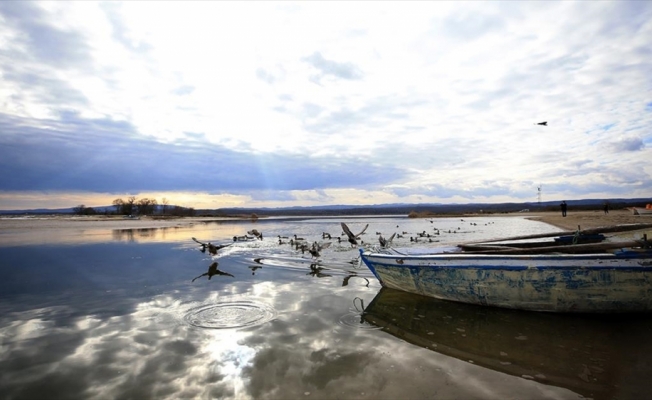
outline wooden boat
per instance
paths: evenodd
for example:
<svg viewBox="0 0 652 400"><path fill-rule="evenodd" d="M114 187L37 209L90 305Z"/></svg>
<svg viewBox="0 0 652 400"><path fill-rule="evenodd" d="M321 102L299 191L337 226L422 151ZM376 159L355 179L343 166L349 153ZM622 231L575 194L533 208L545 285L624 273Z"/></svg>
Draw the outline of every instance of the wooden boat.
<svg viewBox="0 0 652 400"><path fill-rule="evenodd" d="M466 244L450 247L424 249L420 251L393 249L360 250L362 260L380 282L382 286L441 299L473 304L537 311L602 313L615 312L652 312L652 245L645 236L641 241L611 242L559 245L540 245L541 241L530 241L534 238L562 236L568 233L555 233ZM651 228L652 224L629 225L631 230ZM621 226L615 226L610 231L625 229ZM596 233L585 231L586 235Z"/></svg>
<svg viewBox="0 0 652 400"><path fill-rule="evenodd" d="M647 204L645 208L641 207L631 207L630 209L634 215L639 215L643 216L644 215L648 216L652 216L652 204Z"/></svg>
<svg viewBox="0 0 652 400"><path fill-rule="evenodd" d="M609 316L532 313L444 301L386 288L382 288L361 314L361 321L380 328L385 332L407 342L431 351L503 373L532 380L544 384L565 388L586 398L609 399L625 396L618 387L619 381L632 374L641 365L647 365L643 351L639 360L626 360L623 354L631 354L631 347L638 346L636 335L640 332L648 332L652 325L652 320L618 315ZM650 372L647 368L641 374Z"/></svg>

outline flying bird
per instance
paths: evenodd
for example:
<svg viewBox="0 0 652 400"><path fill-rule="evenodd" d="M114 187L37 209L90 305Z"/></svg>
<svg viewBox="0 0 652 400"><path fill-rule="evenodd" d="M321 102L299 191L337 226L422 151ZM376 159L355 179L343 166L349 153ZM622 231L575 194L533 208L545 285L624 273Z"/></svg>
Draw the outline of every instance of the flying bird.
<svg viewBox="0 0 652 400"><path fill-rule="evenodd" d="M323 249L328 248L331 244L331 242L319 243L315 242L311 245L313 246L308 250L312 256L312 257L317 258L321 256L320 251Z"/></svg>
<svg viewBox="0 0 652 400"><path fill-rule="evenodd" d="M547 121L543 121L545 122L541 122L537 123L537 125L546 126L547 126Z"/></svg>
<svg viewBox="0 0 652 400"><path fill-rule="evenodd" d="M357 241L361 235L365 232L369 225L368 223L363 230L359 233L356 235L353 234L346 224L342 222L341 225L344 232L348 237L349 244L350 242L352 246L353 247L359 244L358 243Z"/></svg>
<svg viewBox="0 0 652 400"><path fill-rule="evenodd" d="M222 271L217 268L218 264L217 262L213 262L209 267L207 272L194 278L192 281L193 282L197 279L202 277L204 276L208 276L209 281L213 275L220 275L234 277L232 274Z"/></svg>
<svg viewBox="0 0 652 400"><path fill-rule="evenodd" d="M208 249L210 254L215 255L217 254L217 251L223 248L230 246L232 244L219 245L215 245L211 243L210 242L206 243L201 242L194 237L191 238L196 242L201 245L201 252L205 252L208 247Z"/></svg>
<svg viewBox="0 0 652 400"><path fill-rule="evenodd" d="M396 235L396 233L394 233L389 239L385 239L382 235L380 236L379 237L379 242L382 248L385 248L390 246L393 240Z"/></svg>

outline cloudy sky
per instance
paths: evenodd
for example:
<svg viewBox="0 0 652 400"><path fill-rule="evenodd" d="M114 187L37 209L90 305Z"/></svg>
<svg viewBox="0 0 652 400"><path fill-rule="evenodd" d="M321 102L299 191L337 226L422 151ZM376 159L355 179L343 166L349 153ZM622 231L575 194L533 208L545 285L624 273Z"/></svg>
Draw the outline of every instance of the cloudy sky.
<svg viewBox="0 0 652 400"><path fill-rule="evenodd" d="M652 196L652 2L309 2L22 2L1 1L0 6L0 209L110 205L114 198L148 197L197 208L440 202L444 203L537 201L537 187L542 186L542 200Z"/></svg>

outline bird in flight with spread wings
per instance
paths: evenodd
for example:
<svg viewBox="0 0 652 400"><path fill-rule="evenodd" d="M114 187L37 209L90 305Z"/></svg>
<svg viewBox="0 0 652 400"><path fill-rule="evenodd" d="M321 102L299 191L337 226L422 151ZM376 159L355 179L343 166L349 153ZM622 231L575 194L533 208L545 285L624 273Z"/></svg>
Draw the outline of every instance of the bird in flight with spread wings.
<svg viewBox="0 0 652 400"><path fill-rule="evenodd" d="M358 245L358 239L359 241L361 235L365 232L369 225L368 223L363 230L359 233L356 235L353 234L346 224L342 222L341 225L344 232L348 237L349 244L350 242L352 246L353 247L357 245Z"/></svg>
<svg viewBox="0 0 652 400"><path fill-rule="evenodd" d="M201 245L201 252L205 252L207 248L208 249L210 254L215 255L217 254L217 251L223 248L230 246L232 244L220 245L215 245L209 242L208 243L204 243L198 240L194 237L191 238L196 242Z"/></svg>
<svg viewBox="0 0 652 400"><path fill-rule="evenodd" d="M396 233L394 233L389 239L385 239L381 234L379 237L379 242L382 248L386 248L390 246L393 240L396 235Z"/></svg>

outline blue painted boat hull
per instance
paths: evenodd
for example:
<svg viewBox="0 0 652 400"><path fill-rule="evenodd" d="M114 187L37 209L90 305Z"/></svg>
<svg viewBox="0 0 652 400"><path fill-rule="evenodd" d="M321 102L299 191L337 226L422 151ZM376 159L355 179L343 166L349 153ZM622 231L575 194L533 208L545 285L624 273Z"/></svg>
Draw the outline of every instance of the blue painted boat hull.
<svg viewBox="0 0 652 400"><path fill-rule="evenodd" d="M457 253L419 254L406 254L390 249L376 252L361 250L361 259L379 280L383 286L445 300L474 304L535 311L603 313L616 312L646 312L652 310L652 253L648 251L620 251L615 253L585 254L497 255L484 255Z"/></svg>

